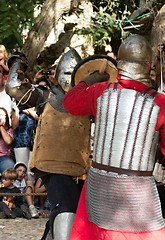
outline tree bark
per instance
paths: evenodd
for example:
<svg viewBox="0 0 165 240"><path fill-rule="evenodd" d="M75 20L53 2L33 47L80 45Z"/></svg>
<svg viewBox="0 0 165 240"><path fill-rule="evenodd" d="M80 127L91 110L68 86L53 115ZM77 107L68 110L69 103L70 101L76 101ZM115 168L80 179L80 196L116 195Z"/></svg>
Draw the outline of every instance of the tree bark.
<svg viewBox="0 0 165 240"><path fill-rule="evenodd" d="M160 10L154 20L151 34L151 44L153 47L156 46L160 43L165 43L165 4Z"/></svg>
<svg viewBox="0 0 165 240"><path fill-rule="evenodd" d="M69 24L65 24L64 31L66 32L62 32L59 36L58 40L55 44L51 44L50 46L44 48L43 52L42 50L37 60L37 64L41 65L43 69L49 68L54 64L55 60L59 58L62 54L66 48L66 47L70 46L70 44L73 34L73 26L74 28L75 24L71 24L71 23ZM67 26L69 27L66 27Z"/></svg>
<svg viewBox="0 0 165 240"><path fill-rule="evenodd" d="M160 82L162 75L162 77L165 84L165 49L162 51L161 56L159 50L158 49L159 44L164 44L165 46L165 4L160 10L154 20L151 35L151 43L153 51L153 65L155 65L157 74L157 81ZM161 60L160 58L161 57Z"/></svg>
<svg viewBox="0 0 165 240"><path fill-rule="evenodd" d="M56 25L59 20L64 13L68 13L74 11L78 6L81 2L81 0L46 0L44 5L39 16L37 17L35 25L29 33L27 38L23 46L23 51L26 55L29 62L29 66L32 70L33 69L36 63L38 57L41 51L43 50L44 44L51 31Z"/></svg>

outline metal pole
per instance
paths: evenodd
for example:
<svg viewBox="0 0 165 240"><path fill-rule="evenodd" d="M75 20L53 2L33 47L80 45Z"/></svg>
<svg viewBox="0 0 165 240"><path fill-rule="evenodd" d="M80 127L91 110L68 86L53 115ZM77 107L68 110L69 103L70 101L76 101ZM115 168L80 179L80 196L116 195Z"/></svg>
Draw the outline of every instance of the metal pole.
<svg viewBox="0 0 165 240"><path fill-rule="evenodd" d="M162 59L162 50L160 46L160 69L161 73L160 78L161 78L160 87L161 93L163 93L163 72Z"/></svg>

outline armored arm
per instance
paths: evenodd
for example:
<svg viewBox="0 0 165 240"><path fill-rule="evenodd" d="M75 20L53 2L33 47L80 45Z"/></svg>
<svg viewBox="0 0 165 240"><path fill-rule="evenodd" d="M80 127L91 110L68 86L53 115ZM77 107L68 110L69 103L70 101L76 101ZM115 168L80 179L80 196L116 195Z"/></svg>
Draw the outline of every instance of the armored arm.
<svg viewBox="0 0 165 240"><path fill-rule="evenodd" d="M18 52L13 55L10 58L8 62L9 72L8 76L8 80L6 83L5 87L6 91L11 97L16 99L16 100L22 104L26 104L30 107L35 107L38 102L38 101L40 97L41 99L42 95L35 86L31 84L30 80L25 77L25 72L27 68L27 61L26 56L22 53Z"/></svg>
<svg viewBox="0 0 165 240"><path fill-rule="evenodd" d="M109 74L105 73L93 72L95 73L93 73L88 76L83 80L81 81L86 82L87 85L89 86L94 84L98 82L103 82L108 81L109 77Z"/></svg>

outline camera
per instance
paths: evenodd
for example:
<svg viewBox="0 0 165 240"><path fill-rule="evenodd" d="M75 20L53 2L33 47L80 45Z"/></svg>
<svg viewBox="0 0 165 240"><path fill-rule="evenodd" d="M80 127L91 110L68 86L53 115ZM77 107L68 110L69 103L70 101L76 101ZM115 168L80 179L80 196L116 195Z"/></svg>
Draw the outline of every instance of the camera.
<svg viewBox="0 0 165 240"><path fill-rule="evenodd" d="M45 75L51 75L51 70L42 70L42 74Z"/></svg>

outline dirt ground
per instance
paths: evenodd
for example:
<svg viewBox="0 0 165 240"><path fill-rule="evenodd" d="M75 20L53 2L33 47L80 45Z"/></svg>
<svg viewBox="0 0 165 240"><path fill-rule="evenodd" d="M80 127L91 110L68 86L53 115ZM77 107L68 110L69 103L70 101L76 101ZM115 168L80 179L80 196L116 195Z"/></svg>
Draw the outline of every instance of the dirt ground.
<svg viewBox="0 0 165 240"><path fill-rule="evenodd" d="M45 225L48 219L40 217L39 219L35 219L27 220L22 218L10 219L0 219L0 240L4 239L7 240L40 240L44 231L45 227Z"/></svg>

